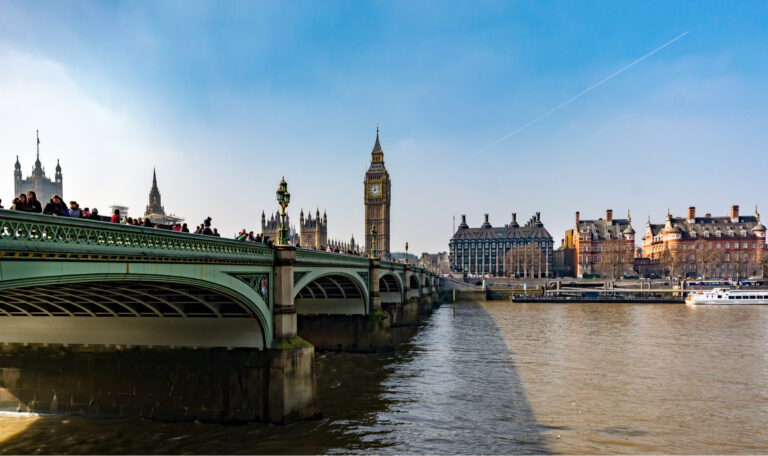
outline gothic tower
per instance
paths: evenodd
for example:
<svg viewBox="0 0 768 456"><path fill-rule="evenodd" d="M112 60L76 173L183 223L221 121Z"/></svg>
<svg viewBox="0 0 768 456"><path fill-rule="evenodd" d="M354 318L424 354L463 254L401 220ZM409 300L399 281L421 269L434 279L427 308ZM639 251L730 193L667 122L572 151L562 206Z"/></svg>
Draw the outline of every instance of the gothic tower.
<svg viewBox="0 0 768 456"><path fill-rule="evenodd" d="M383 154L380 144L378 126L377 128L376 139L371 154L371 163L365 175L364 184L365 219L365 245L366 253L370 253L372 240L371 231L374 224L376 229L375 256L382 258L390 258L390 215L391 193L391 182L384 163Z"/></svg>
<svg viewBox="0 0 768 456"><path fill-rule="evenodd" d="M151 189L149 195L149 203L146 208L145 214L145 218L151 218L152 215L163 217L165 216L164 208L161 203L161 196L157 184L156 173L153 168L153 180Z"/></svg>
<svg viewBox="0 0 768 456"><path fill-rule="evenodd" d="M55 194L63 198L63 180L61 167L57 159L56 171L53 181L46 176L40 160L40 140L38 131L36 140L37 144L37 157L31 175L25 179L23 177L20 163L18 157L14 166L14 175L15 195L31 191L35 192L38 200L44 204Z"/></svg>

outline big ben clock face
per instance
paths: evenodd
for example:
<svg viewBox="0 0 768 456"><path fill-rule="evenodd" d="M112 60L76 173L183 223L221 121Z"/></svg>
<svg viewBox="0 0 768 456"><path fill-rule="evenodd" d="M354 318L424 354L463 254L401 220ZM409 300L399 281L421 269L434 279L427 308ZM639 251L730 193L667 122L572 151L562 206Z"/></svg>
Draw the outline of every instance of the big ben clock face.
<svg viewBox="0 0 768 456"><path fill-rule="evenodd" d="M368 191L369 195L373 197L377 197L381 195L381 185L377 183L374 183L369 186Z"/></svg>

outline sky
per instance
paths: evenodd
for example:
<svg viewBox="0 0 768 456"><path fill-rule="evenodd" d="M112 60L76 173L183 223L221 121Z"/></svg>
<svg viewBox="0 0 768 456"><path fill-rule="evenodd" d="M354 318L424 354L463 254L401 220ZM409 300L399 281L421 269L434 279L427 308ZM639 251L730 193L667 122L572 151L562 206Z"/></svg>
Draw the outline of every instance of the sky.
<svg viewBox="0 0 768 456"><path fill-rule="evenodd" d="M154 167L165 208L195 226L208 216L225 236L244 228L259 230L262 210L276 211L275 190L284 175L293 198L288 213L297 221L299 209L327 211L330 238L363 240L363 180L378 126L384 157L392 181L391 246L398 252L408 240L411 252L444 252L462 213L471 226L479 226L486 212L493 226L507 224L513 211L523 223L537 211L557 244L571 226L577 210L583 219L601 218L610 207L617 218L630 211L639 235L648 219L660 224L668 210L681 217L689 206L723 216L734 203L750 214L755 205L768 209L766 190L768 89L768 2L660 1L634 2L594 1L327 1L169 1L54 2L0 0L0 164L7 174L0 181L0 197L7 208L13 196L13 164L18 156L26 175L35 161L35 130L40 130L41 160L49 175L60 158L64 179L64 198L103 210L113 203L129 206L132 217L144 215ZM546 116L541 116L685 32L681 38Z"/></svg>

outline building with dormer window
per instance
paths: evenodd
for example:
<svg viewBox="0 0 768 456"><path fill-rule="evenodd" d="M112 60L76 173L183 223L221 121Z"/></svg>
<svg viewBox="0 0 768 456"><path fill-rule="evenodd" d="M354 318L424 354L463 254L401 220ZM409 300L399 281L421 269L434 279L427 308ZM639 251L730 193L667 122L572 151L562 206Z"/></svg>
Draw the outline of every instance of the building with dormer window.
<svg viewBox="0 0 768 456"><path fill-rule="evenodd" d="M695 277L700 276L742 278L759 274L760 266L766 255L766 228L761 222L757 207L753 216L743 216L739 214L739 205L732 205L728 215L715 217L708 213L701 217L696 217L696 207L688 207L687 217L674 217L668 211L664 224L653 224L648 220L643 238L642 255L655 263L661 274L672 276Z"/></svg>
<svg viewBox="0 0 768 456"><path fill-rule="evenodd" d="M490 224L487 213L484 222L479 228L470 228L466 221L466 215L462 215L462 221L449 243L449 259L451 271L475 275L527 277L551 277L553 269L553 240L541 221L539 211L522 227L516 222L516 213L512 214L511 222L503 226L495 227Z"/></svg>
<svg viewBox="0 0 768 456"><path fill-rule="evenodd" d="M614 219L612 209L607 209L605 219L601 218L594 220L581 220L579 211L575 213L575 227L572 234L574 271L577 277L599 276L617 278L623 276L634 276L635 232L632 227L630 214L626 219Z"/></svg>

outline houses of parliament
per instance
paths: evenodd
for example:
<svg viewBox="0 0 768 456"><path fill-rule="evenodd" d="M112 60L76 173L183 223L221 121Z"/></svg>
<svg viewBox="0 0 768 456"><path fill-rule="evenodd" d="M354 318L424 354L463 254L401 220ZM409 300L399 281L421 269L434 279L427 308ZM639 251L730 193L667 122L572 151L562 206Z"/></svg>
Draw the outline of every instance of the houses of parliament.
<svg viewBox="0 0 768 456"><path fill-rule="evenodd" d="M365 238L364 253L370 253L373 249L375 256L381 258L390 258L390 226L391 182L389 174L385 166L382 147L380 143L378 126L375 141L371 154L369 167L364 177L363 185L365 214L364 224L365 228ZM286 221L289 227L289 239L292 244L297 244L306 248L325 248L329 246L333 249L338 248L342 251L355 251L363 247L356 243L354 236L348 241L339 241L328 238L328 218L325 212L321 215L319 209L315 210L314 219L311 212L305 217L303 208L300 213L299 229L292 225L288 217ZM280 223L279 211L267 217L266 213L262 211L261 222L261 232L271 238L276 239Z"/></svg>
<svg viewBox="0 0 768 456"><path fill-rule="evenodd" d="M23 178L20 161L17 155L14 167L14 195L31 191L35 192L38 200L44 203L49 200L54 195L59 195L63 200L63 180L62 169L57 159L53 181L47 176L40 160L40 140L38 131L37 136L37 155L32 172L27 178Z"/></svg>
<svg viewBox="0 0 768 456"><path fill-rule="evenodd" d="M391 180L385 165L383 151L381 146L378 126L374 145L371 151L370 163L363 180L364 218L365 235L364 253L373 253L380 258L390 258L390 228ZM298 230L288 222L290 242L309 248L324 248L330 246L335 249L357 251L364 247L357 244L353 236L347 242L328 238L328 216L317 209L314 215L310 212L306 215L301 211ZM46 176L40 160L40 140L37 136L37 158L30 176L23 178L20 162L17 155L14 171L15 194L35 191L40 201L48 201L55 193L63 198L63 179L61 167L57 161L53 180ZM154 223L177 223L181 218L166 215L160 202L160 195L157 185L156 175L153 170L153 181L145 217L150 219ZM276 239L279 226L279 213L273 215L268 219L263 211L261 221L262 233Z"/></svg>

